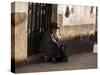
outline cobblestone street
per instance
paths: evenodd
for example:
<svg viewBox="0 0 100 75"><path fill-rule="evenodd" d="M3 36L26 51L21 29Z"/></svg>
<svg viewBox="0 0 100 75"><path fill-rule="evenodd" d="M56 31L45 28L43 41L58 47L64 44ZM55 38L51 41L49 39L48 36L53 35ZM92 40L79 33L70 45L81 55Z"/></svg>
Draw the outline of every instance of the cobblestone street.
<svg viewBox="0 0 100 75"><path fill-rule="evenodd" d="M65 71L69 70L73 70L84 69L90 69L97 68L97 54L95 53L82 53L80 54L76 54L69 57L69 62L65 63L56 63L58 64L50 63L46 63L34 64L26 65L23 67L18 68L16 69L16 73L20 73L35 72L43 72L52 71L56 71L67 70Z"/></svg>

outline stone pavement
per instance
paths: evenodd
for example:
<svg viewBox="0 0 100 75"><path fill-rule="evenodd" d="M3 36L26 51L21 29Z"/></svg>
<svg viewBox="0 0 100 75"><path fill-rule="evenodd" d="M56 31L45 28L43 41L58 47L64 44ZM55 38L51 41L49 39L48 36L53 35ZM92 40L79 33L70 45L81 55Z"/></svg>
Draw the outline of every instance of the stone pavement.
<svg viewBox="0 0 100 75"><path fill-rule="evenodd" d="M70 56L69 57L69 62L65 63L58 63L56 64L52 63L48 63L44 62L46 63L35 64L25 65L24 67L16 68L16 73L21 73L36 72L43 72L52 71L56 71L67 70L65 71L69 70L73 70L84 69L90 69L97 68L97 54L96 53L92 53L88 52L90 53L85 53L77 54Z"/></svg>

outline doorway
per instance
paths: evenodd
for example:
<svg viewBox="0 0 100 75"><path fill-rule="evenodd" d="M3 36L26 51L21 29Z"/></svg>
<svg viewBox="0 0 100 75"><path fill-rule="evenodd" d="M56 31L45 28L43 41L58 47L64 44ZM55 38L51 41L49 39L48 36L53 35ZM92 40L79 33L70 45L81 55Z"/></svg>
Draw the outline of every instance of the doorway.
<svg viewBox="0 0 100 75"><path fill-rule="evenodd" d="M40 44L40 41L42 38L43 33L48 29L51 22L52 10L52 4L37 3L30 3L29 1L28 8L28 19L27 34L27 45L28 53L27 51L28 55L29 56L30 56L34 54L36 54L40 52L40 46L39 48Z"/></svg>

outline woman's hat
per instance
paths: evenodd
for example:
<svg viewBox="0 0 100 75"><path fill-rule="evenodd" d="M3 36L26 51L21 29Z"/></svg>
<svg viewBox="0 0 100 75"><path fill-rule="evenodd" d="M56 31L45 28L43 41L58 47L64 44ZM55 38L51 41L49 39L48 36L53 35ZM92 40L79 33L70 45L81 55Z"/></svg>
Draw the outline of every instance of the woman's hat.
<svg viewBox="0 0 100 75"><path fill-rule="evenodd" d="M59 28L59 26L58 28L57 23L51 23L50 28L60 29Z"/></svg>

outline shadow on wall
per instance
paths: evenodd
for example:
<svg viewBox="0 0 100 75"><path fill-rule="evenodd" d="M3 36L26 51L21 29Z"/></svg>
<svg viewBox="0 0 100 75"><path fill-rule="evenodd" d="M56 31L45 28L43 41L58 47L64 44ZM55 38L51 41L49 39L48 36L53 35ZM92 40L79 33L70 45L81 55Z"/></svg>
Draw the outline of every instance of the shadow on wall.
<svg viewBox="0 0 100 75"><path fill-rule="evenodd" d="M89 52L93 52L93 48L95 43L97 43L97 33L96 31L95 35L88 35L78 36L72 37L68 39L64 39L63 41L67 46L68 54L70 55L78 53Z"/></svg>
<svg viewBox="0 0 100 75"><path fill-rule="evenodd" d="M11 13L11 24L12 26L17 25L21 23L26 20L27 15L26 14L25 12L13 12L15 13Z"/></svg>

